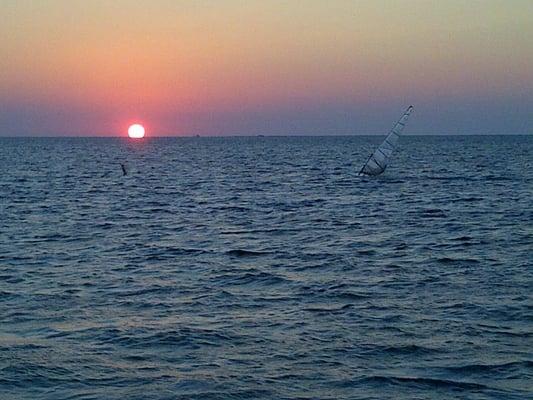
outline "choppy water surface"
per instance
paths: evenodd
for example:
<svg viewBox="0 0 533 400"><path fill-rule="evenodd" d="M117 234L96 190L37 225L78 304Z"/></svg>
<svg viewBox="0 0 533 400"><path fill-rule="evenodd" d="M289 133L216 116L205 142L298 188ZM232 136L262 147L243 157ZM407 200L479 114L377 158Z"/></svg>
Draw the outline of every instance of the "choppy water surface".
<svg viewBox="0 0 533 400"><path fill-rule="evenodd" d="M0 139L0 399L524 399L532 394L531 264L533 240L533 136L493 137L405 137L386 175L378 179L358 178L357 172L381 137L291 138L207 138L149 139L139 142L116 139ZM123 177L119 162L126 162L129 175Z"/></svg>

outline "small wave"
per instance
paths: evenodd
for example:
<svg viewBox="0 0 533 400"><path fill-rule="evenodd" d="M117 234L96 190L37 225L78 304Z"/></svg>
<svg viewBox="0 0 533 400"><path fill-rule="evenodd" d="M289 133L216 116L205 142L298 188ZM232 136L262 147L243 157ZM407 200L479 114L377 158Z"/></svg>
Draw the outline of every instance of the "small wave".
<svg viewBox="0 0 533 400"><path fill-rule="evenodd" d="M110 345L118 345L129 348L144 348L154 346L179 346L197 348L204 346L219 346L228 341L236 341L238 337L214 330L202 329L185 328L177 330L169 330L161 331L141 329L131 330L123 330L110 327L108 328L90 328L75 332L65 332L64 336L70 336L74 334L79 338L79 335L85 336L98 341L103 344Z"/></svg>
<svg viewBox="0 0 533 400"><path fill-rule="evenodd" d="M315 313L336 313L344 311L344 310L352 308L354 306L351 304L347 304L340 307L312 307L304 308L304 311L307 311Z"/></svg>
<svg viewBox="0 0 533 400"><path fill-rule="evenodd" d="M215 207L212 209L218 211L237 212L250 212L251 210L250 208L241 206L220 206L219 207Z"/></svg>
<svg viewBox="0 0 533 400"><path fill-rule="evenodd" d="M10 300L21 296L21 294L13 292L1 291L0 292L0 298L5 301L6 300Z"/></svg>
<svg viewBox="0 0 533 400"><path fill-rule="evenodd" d="M253 229L226 230L220 232L220 235L231 235L254 234L265 234L263 233L274 235L279 235L296 232L300 232L303 230L300 228L283 228L275 227L277 228Z"/></svg>
<svg viewBox="0 0 533 400"><path fill-rule="evenodd" d="M370 249L367 249L363 250L357 250L357 254L362 255L373 255L377 254L376 250Z"/></svg>
<svg viewBox="0 0 533 400"><path fill-rule="evenodd" d="M430 176L423 179L433 180L450 181L471 181L475 179L470 177L464 176Z"/></svg>
<svg viewBox="0 0 533 400"><path fill-rule="evenodd" d="M421 210L423 211L419 214L421 218L444 218L447 216L445 212L443 210L439 209L428 209L424 210Z"/></svg>
<svg viewBox="0 0 533 400"><path fill-rule="evenodd" d="M493 372L502 373L511 370L524 368L525 369L529 369L533 367L533 361L515 361L513 362L504 363L498 364L471 364L460 366L443 367L445 370L456 373L465 374L473 373L474 374L478 373Z"/></svg>
<svg viewBox="0 0 533 400"><path fill-rule="evenodd" d="M391 346L379 348L379 352L382 353L394 355L419 355L432 354L442 352L439 349L422 346L420 345L410 344L408 345L403 345Z"/></svg>
<svg viewBox="0 0 533 400"><path fill-rule="evenodd" d="M261 272L257 273L246 273L242 275L233 278L228 281L228 283L238 285L252 284L253 283L267 285L273 285L282 283L289 282L289 280L283 277L265 272Z"/></svg>
<svg viewBox="0 0 533 400"><path fill-rule="evenodd" d="M10 275L0 275L0 281L3 281L8 283L13 284L24 282L24 279L19 277L15 277Z"/></svg>
<svg viewBox="0 0 533 400"><path fill-rule="evenodd" d="M470 196L472 197L467 197L456 199L455 198L454 202L468 202L466 203L473 202L477 202L485 200L481 197Z"/></svg>
<svg viewBox="0 0 533 400"><path fill-rule="evenodd" d="M178 400L209 400L232 399L238 399L240 400L266 398L274 398L276 397L273 392L269 390L259 389L251 390L244 390L230 391L222 393L219 391L202 391L198 393L193 393L174 396L171 398Z"/></svg>
<svg viewBox="0 0 533 400"><path fill-rule="evenodd" d="M470 382L458 381L432 378L414 377L383 376L372 376L363 379L365 382L379 384L401 385L403 384L435 388L454 389L471 389L475 390L486 389L490 389L486 385Z"/></svg>
<svg viewBox="0 0 533 400"><path fill-rule="evenodd" d="M453 241L458 241L463 242L473 240L473 238L469 236L462 236L458 237L449 239Z"/></svg>
<svg viewBox="0 0 533 400"><path fill-rule="evenodd" d="M172 293L177 289L173 286L152 286L152 287L130 290L122 291L115 293L115 296L122 297L141 296L151 294L155 294L155 295L159 294Z"/></svg>
<svg viewBox="0 0 533 400"><path fill-rule="evenodd" d="M513 178L505 176L488 175L483 178L488 181L512 181L513 179Z"/></svg>
<svg viewBox="0 0 533 400"><path fill-rule="evenodd" d="M180 256L204 254L208 252L206 250L190 248L162 247L161 248L149 248L150 254L146 255L146 259L152 261L162 261L166 260Z"/></svg>
<svg viewBox="0 0 533 400"><path fill-rule="evenodd" d="M49 233L51 234L39 235L35 235L33 238L32 242L51 242L64 241L72 238L70 236L58 233Z"/></svg>
<svg viewBox="0 0 533 400"><path fill-rule="evenodd" d="M327 297L332 297L342 299L355 300L359 300L368 299L370 296L366 294L357 293L351 292L344 291L340 292L333 292Z"/></svg>
<svg viewBox="0 0 533 400"><path fill-rule="evenodd" d="M10 352L16 350L27 351L27 350L31 351L44 349L48 348L46 347L48 346L31 343L19 344L14 344L10 343L9 346L6 346L0 345L0 352Z"/></svg>
<svg viewBox="0 0 533 400"><path fill-rule="evenodd" d="M434 260L437 262L443 264L479 264L480 262L481 261L475 259L469 258L457 258L445 257L441 257Z"/></svg>
<svg viewBox="0 0 533 400"><path fill-rule="evenodd" d="M52 387L77 380L73 375L72 371L66 368L55 366L43 365L38 363L22 362L9 365L0 369L0 375L11 377L7 379L0 379L0 387L6 387L10 386L15 387L25 387L29 385L38 386L44 388Z"/></svg>
<svg viewBox="0 0 533 400"><path fill-rule="evenodd" d="M227 255L235 257L257 257L267 255L271 254L269 252L259 251L255 251L239 249L233 249L235 250L230 250L226 252Z"/></svg>

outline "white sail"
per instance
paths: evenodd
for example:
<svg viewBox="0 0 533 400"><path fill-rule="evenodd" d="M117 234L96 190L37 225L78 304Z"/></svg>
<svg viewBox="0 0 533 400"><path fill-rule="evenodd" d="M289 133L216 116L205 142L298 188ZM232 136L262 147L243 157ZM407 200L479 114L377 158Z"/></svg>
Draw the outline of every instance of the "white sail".
<svg viewBox="0 0 533 400"><path fill-rule="evenodd" d="M386 169L391 155L396 146L399 137L413 109L413 106L409 106L401 118L394 126L384 141L368 159L364 166L363 166L359 174L363 174L375 176L381 174Z"/></svg>

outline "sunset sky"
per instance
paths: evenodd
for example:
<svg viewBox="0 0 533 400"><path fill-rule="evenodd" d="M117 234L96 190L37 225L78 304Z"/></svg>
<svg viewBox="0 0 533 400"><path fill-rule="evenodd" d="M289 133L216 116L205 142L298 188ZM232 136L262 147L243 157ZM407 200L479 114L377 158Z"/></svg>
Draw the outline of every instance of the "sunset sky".
<svg viewBox="0 0 533 400"><path fill-rule="evenodd" d="M533 133L533 0L442 1L402 0L310 0L262 1L210 0L200 1L156 0L0 0L0 135L71 136L124 136L129 124L141 121L151 135L177 135L384 134L410 103L416 106L408 134L434 134Z"/></svg>

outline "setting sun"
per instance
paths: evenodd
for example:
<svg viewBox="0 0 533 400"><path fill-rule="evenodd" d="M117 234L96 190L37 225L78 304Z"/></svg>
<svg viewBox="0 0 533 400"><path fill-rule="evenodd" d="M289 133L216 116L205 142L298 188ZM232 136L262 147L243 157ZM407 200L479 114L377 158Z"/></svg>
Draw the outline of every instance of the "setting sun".
<svg viewBox="0 0 533 400"><path fill-rule="evenodd" d="M145 129L142 125L138 124L132 124L128 129L128 135L130 138L139 139L144 137L145 135Z"/></svg>

